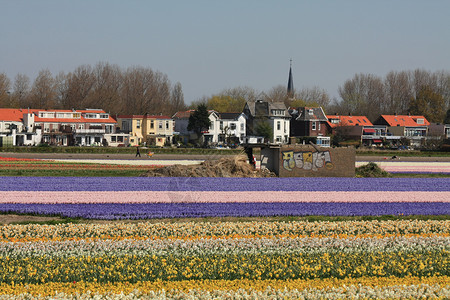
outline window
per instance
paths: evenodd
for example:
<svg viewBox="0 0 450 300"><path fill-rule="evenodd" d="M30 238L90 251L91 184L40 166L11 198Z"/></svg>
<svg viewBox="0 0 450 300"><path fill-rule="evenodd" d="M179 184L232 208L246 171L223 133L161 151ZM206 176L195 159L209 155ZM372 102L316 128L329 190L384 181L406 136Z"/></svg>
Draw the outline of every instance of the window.
<svg viewBox="0 0 450 300"><path fill-rule="evenodd" d="M313 109L309 109L308 112L311 117L313 114Z"/></svg>
<svg viewBox="0 0 450 300"><path fill-rule="evenodd" d="M420 118L419 119L418 118L416 122L418 123L416 124L424 124L424 119Z"/></svg>
<svg viewBox="0 0 450 300"><path fill-rule="evenodd" d="M152 119L150 123L150 128L153 129L154 129L154 122Z"/></svg>
<svg viewBox="0 0 450 300"><path fill-rule="evenodd" d="M339 123L339 119L331 119L331 123L334 124L338 124Z"/></svg>
<svg viewBox="0 0 450 300"><path fill-rule="evenodd" d="M116 142L116 136L111 136L111 142Z"/></svg>
<svg viewBox="0 0 450 300"><path fill-rule="evenodd" d="M220 128L219 126L220 130L223 130L223 121L220 121Z"/></svg>
<svg viewBox="0 0 450 300"><path fill-rule="evenodd" d="M123 142L123 136L118 136L117 138L117 142Z"/></svg>
<svg viewBox="0 0 450 300"><path fill-rule="evenodd" d="M141 125L141 121L139 120L137 120L136 123L136 127L139 129Z"/></svg>
<svg viewBox="0 0 450 300"><path fill-rule="evenodd" d="M162 129L163 127L163 122L161 121L159 121L159 129Z"/></svg>
<svg viewBox="0 0 450 300"><path fill-rule="evenodd" d="M214 122L210 122L210 130L214 130Z"/></svg>
<svg viewBox="0 0 450 300"><path fill-rule="evenodd" d="M277 130L281 130L281 122L279 121L277 121Z"/></svg>
<svg viewBox="0 0 450 300"><path fill-rule="evenodd" d="M240 126L240 130L243 131L244 131L244 123L241 123Z"/></svg>
<svg viewBox="0 0 450 300"><path fill-rule="evenodd" d="M44 132L48 132L46 133L50 132L50 124L48 123L44 123Z"/></svg>
<svg viewBox="0 0 450 300"><path fill-rule="evenodd" d="M97 136L95 137L94 138L94 142L96 143L100 143L101 142L101 138Z"/></svg>
<svg viewBox="0 0 450 300"><path fill-rule="evenodd" d="M236 124L234 123L230 123L230 128L231 130L235 130L236 128Z"/></svg>
<svg viewBox="0 0 450 300"><path fill-rule="evenodd" d="M32 135L31 134L27 134L26 139L28 140L32 140Z"/></svg>
<svg viewBox="0 0 450 300"><path fill-rule="evenodd" d="M169 121L166 121L166 129L169 129Z"/></svg>
<svg viewBox="0 0 450 300"><path fill-rule="evenodd" d="M282 137L281 136L277 136L276 138L276 142L282 142Z"/></svg>
<svg viewBox="0 0 450 300"><path fill-rule="evenodd" d="M321 128L321 124L322 123L318 122L318 129L320 132Z"/></svg>
<svg viewBox="0 0 450 300"><path fill-rule="evenodd" d="M315 121L311 123L312 125L312 130L316 130L316 122Z"/></svg>

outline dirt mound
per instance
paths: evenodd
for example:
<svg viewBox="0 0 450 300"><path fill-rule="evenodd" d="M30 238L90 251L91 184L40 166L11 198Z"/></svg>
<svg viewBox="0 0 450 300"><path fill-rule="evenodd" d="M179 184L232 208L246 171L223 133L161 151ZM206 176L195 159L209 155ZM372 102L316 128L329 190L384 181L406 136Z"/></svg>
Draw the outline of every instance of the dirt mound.
<svg viewBox="0 0 450 300"><path fill-rule="evenodd" d="M187 166L183 165L174 165L150 170L140 176L143 177L275 177L276 175L267 170L255 170L247 161L247 157L244 155L236 155L238 156L226 157L216 160L207 160L198 165L191 165Z"/></svg>

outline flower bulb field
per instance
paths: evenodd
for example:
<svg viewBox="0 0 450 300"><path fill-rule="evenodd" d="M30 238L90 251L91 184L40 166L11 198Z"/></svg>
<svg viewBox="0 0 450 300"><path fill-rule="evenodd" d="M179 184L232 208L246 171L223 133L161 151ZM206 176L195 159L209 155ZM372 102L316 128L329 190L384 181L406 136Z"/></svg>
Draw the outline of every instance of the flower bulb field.
<svg viewBox="0 0 450 300"><path fill-rule="evenodd" d="M57 216L70 221L61 223L0 224L0 299L420 299L450 299L450 178L209 178L153 177L59 177L2 176L0 180L0 212L4 214L28 214L42 216Z"/></svg>

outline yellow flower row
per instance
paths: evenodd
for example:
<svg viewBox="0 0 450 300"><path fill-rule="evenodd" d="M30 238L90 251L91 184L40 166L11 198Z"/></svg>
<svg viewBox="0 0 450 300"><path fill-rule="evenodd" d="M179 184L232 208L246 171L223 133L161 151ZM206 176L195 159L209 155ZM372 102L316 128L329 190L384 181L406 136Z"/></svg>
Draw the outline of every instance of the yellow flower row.
<svg viewBox="0 0 450 300"><path fill-rule="evenodd" d="M273 279L290 279L339 278L373 276L381 277L396 276L416 276L425 277L441 275L450 275L450 258L447 250L437 251L393 252L355 252L287 254L242 254L193 256L155 255L146 255L142 256L128 255L121 256L109 255L91 257L87 256L73 257L22 257L14 258L4 257L0 259L0 282L13 283L32 283L85 281L96 282L127 282L169 280L179 281L186 280L223 279L227 280L242 279L260 280Z"/></svg>
<svg viewBox="0 0 450 300"><path fill-rule="evenodd" d="M441 221L433 220L424 221L416 220L394 220L392 221L353 221L331 222L309 222L305 221L279 222L258 221L250 222L219 222L215 223L205 222L154 223L150 222L93 224L75 224L41 225L37 224L19 225L8 225L0 226L0 242L16 242L79 239L146 239L175 238L179 239L222 238L233 238L276 237L335 237L344 238L356 236L361 237L416 236L428 236L432 235L449 236L450 232L450 220Z"/></svg>
<svg viewBox="0 0 450 300"><path fill-rule="evenodd" d="M0 295L18 295L26 293L36 296L52 296L57 292L71 295L77 293L83 294L89 292L103 294L110 293L121 294L119 293L128 294L137 291L143 293L147 293L151 291L160 291L164 290L169 294L194 290L210 291L221 290L236 291L240 289L249 290L264 291L269 287L273 289L287 290L324 289L353 286L380 287L386 286L417 285L421 284L436 285L449 288L450 277L446 276L418 277L396 277L392 276L383 278L377 277L368 277L339 279L333 278L305 280L300 279L284 280L250 280L246 279L238 280L196 280L174 281L141 281L134 283L122 282L124 283L107 283L79 282L63 283L25 284L0 284Z"/></svg>

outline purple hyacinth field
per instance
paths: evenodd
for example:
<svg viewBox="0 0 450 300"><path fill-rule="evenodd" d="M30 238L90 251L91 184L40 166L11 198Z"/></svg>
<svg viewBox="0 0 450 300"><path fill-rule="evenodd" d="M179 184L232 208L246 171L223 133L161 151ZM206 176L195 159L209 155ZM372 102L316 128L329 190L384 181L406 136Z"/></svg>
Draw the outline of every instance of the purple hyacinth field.
<svg viewBox="0 0 450 300"><path fill-rule="evenodd" d="M430 215L450 215L450 180L446 178L189 178L165 177L2 177L0 183L0 211L4 213L20 213L64 216L64 217L113 220L120 219L185 218L205 217L300 216L318 215L329 216Z"/></svg>

